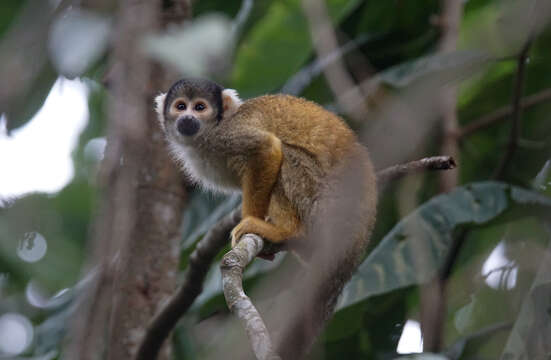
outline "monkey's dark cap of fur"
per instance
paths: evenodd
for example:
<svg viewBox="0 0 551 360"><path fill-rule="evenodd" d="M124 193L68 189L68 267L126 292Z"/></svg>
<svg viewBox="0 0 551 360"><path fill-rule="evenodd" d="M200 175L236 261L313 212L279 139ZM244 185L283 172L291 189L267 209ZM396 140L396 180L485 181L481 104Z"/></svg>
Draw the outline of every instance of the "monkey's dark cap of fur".
<svg viewBox="0 0 551 360"><path fill-rule="evenodd" d="M201 97L209 101L213 107L217 109L217 120L220 121L223 115L222 92L224 88L220 85L212 81L204 79L194 78L186 78L180 80L173 84L166 95L164 112L167 112L170 105L174 100L180 96L185 96L191 99Z"/></svg>

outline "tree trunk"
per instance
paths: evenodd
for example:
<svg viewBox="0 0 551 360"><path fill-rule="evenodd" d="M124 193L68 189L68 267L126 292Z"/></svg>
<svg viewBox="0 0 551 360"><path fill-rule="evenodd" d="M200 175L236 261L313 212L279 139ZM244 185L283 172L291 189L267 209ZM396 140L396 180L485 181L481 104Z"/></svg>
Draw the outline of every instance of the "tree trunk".
<svg viewBox="0 0 551 360"><path fill-rule="evenodd" d="M180 226L186 199L186 193L181 174L170 157L154 111L153 98L162 89L166 89L177 75L162 69L151 62L143 52L141 41L145 35L158 32L169 22L179 22L191 14L188 0L174 0L169 4L174 9L166 9L168 1L120 0L113 48L107 80L110 91L108 142L100 175L103 194L93 237L91 261L97 272L81 299L73 327L71 343L64 357L71 359L93 359L104 358L121 360L132 359L150 321L162 302L170 296L176 288L179 260ZM158 358L169 359L169 343Z"/></svg>
<svg viewBox="0 0 551 360"><path fill-rule="evenodd" d="M117 48L114 54L117 72L112 80L115 100L112 114L116 123L123 124L121 135L125 140L123 158L133 176L126 178L125 185L133 185L120 190L133 192L132 206L126 209L120 207L119 211L134 211L127 236L122 246L119 266L115 283L115 301L112 314L108 358L120 360L133 358L149 322L158 309L161 302L166 299L174 292L177 281L180 236L179 231L185 199L185 194L180 173L168 155L164 139L153 111L153 97L159 90L167 87L168 75L145 59L139 42L144 35L159 29L162 10L161 2L126 0L121 3ZM170 345L168 342L158 358L169 359Z"/></svg>

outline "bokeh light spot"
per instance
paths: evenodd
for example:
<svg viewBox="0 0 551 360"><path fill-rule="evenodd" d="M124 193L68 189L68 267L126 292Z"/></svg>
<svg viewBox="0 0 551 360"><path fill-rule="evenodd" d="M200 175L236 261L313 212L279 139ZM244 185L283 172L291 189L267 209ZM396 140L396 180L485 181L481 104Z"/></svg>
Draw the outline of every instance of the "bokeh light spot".
<svg viewBox="0 0 551 360"><path fill-rule="evenodd" d="M2 353L6 355L17 355L23 352L31 344L33 337L33 326L27 318L17 313L6 313L0 317L0 354Z"/></svg>
<svg viewBox="0 0 551 360"><path fill-rule="evenodd" d="M23 236L18 245L17 252L18 256L23 260L30 263L38 261L43 258L47 251L47 244L46 240L40 233L36 232L26 232Z"/></svg>

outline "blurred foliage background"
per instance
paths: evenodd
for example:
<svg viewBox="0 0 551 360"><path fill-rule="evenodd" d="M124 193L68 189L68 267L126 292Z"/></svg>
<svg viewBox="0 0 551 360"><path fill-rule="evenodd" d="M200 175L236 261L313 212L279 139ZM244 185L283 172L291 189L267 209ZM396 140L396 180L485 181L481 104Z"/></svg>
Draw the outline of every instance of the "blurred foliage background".
<svg viewBox="0 0 551 360"><path fill-rule="evenodd" d="M380 200L377 227L371 243L371 251L343 295L339 309L311 356L317 359L384 359L406 356L398 353L400 337L420 340L416 334L403 332L407 326L419 328L423 285L440 275L451 251L457 251L446 279L446 306L442 323L442 345L430 359L536 359L535 355L550 354L550 329L551 283L549 239L551 121L551 96L523 110L519 144L500 183L491 178L506 150L511 126L510 116L460 138L459 188L447 194L439 194L437 172L410 176L387 187ZM28 125L58 78L80 78L88 89L89 119L72 153L74 176L63 189L55 193L30 193L2 200L0 211L0 344L0 357L24 359L58 359L75 295L87 280L81 272L98 195L95 181L99 159L85 155L87 145L105 136L107 92L102 84L114 18L113 9L95 13L59 1L3 0L0 13L0 60L3 67L23 65L12 73L10 91L0 93L5 135ZM342 48L345 65L356 82L377 81L378 90L368 99L375 114L388 98L410 91L431 77L447 72L458 82L457 111L461 128L478 121L481 117L510 104L518 67L517 56L522 42L502 28L515 28L515 13L504 11L503 2L492 0L465 0L459 35L459 50L444 58L435 53L441 32L433 18L442 11L440 2L405 0L378 1L360 0L326 0L328 11ZM219 1L204 0L193 3L194 25L172 34L154 34L143 45L156 60L186 69L204 63L201 50L184 61L174 40L187 49L207 43L221 54L215 74L208 68L193 68L196 73L212 76L227 87L236 88L244 98L284 91L311 99L333 110L339 111L316 56L304 11L298 0ZM213 270L201 295L173 338L175 359L199 359L211 344L201 338L202 323L228 314L221 292L219 273ZM193 246L213 223L237 204L239 198L205 195L194 189L183 222L181 265L182 272ZM542 26L535 33L525 66L524 96L551 89L551 28ZM407 150L408 137L390 136L388 146L404 147L403 160L439 154L439 126L433 126L412 152ZM279 262L269 263L257 260L246 274L246 289L278 267ZM22 348L4 345L16 325L31 331ZM53 16L24 29L38 8ZM364 123L349 122L362 135L375 125L368 114ZM46 242L47 250L37 259L28 259L27 254L39 252ZM385 154L386 147L369 147L373 154ZM472 61L483 57L484 64L471 70ZM384 113L373 117L384 122ZM0 157L18 157L4 152ZM427 353L414 358L430 358Z"/></svg>

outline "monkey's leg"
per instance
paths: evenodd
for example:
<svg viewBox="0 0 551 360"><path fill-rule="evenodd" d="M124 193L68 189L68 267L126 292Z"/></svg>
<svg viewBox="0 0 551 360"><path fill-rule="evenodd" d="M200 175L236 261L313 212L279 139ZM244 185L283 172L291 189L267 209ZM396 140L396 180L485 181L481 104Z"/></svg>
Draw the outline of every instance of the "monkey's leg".
<svg viewBox="0 0 551 360"><path fill-rule="evenodd" d="M231 234L232 242L233 247L244 233L254 233L271 242L277 243L283 241L287 236L287 232L265 221L269 206L272 193L281 165L283 156L282 155L281 142L277 137L270 133L265 133L265 136L256 152L247 162L242 179L243 202L242 207L242 220L233 230Z"/></svg>

